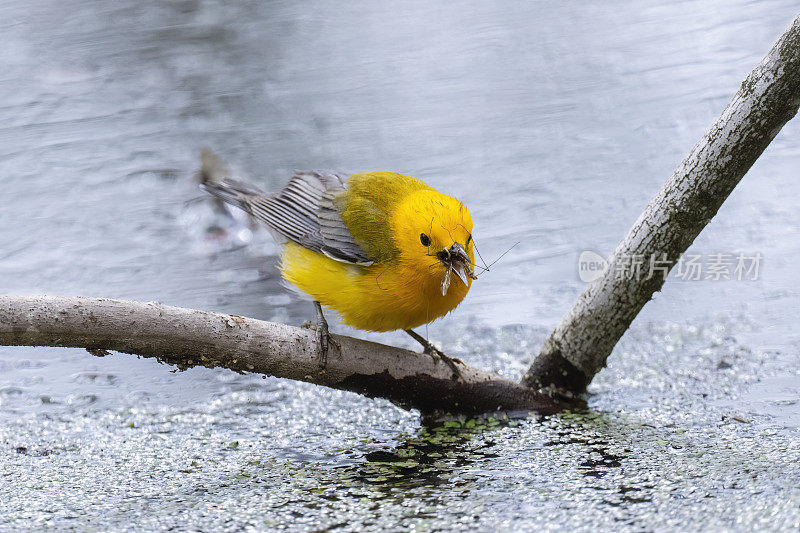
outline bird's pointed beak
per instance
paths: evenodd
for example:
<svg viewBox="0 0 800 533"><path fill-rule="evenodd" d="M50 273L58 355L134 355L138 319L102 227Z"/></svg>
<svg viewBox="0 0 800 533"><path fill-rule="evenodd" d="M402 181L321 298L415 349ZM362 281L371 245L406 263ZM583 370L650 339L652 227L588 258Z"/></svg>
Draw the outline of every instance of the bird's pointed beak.
<svg viewBox="0 0 800 533"><path fill-rule="evenodd" d="M471 268L471 261L464 247L459 243L454 243L448 251L447 249L448 256L444 263L447 267L445 275L446 280L443 280L443 294L446 294L447 291L445 287L449 288L449 280L451 272L455 273L465 286L469 287L468 277L476 279Z"/></svg>
<svg viewBox="0 0 800 533"><path fill-rule="evenodd" d="M453 262L452 268L454 273L456 274L458 278L462 281L465 286L469 286L466 275L464 267L460 262Z"/></svg>

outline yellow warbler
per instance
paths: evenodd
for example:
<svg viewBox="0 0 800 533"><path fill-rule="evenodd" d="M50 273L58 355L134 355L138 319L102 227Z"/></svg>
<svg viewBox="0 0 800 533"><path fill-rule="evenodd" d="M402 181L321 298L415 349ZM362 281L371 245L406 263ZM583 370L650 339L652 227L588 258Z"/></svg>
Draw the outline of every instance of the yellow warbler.
<svg viewBox="0 0 800 533"><path fill-rule="evenodd" d="M280 269L284 278L313 298L317 309L317 326L324 362L327 355L327 326L320 305L337 311L344 323L358 329L376 331L405 330L425 347L426 352L437 354L458 373L451 360L411 329L443 316L455 308L465 297L475 276L472 269L474 262L471 217L466 207L456 199L440 193L420 180L393 172L369 172L350 175L327 171L297 172L284 189L275 194L264 193L250 185L233 179L212 152L203 150L201 182L204 189L225 201L241 208L268 227L283 244Z"/></svg>

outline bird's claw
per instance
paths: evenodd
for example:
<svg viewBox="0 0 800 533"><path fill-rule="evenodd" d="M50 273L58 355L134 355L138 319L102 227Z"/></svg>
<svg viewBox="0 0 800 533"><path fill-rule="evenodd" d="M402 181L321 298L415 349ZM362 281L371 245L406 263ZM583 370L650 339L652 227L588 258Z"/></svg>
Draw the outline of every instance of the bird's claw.
<svg viewBox="0 0 800 533"><path fill-rule="evenodd" d="M330 336L329 333L328 324L324 317L320 303L315 301L315 305L317 316L316 321L313 326L316 331L318 344L320 352L320 372L324 373L327 367L329 346L331 342L338 345Z"/></svg>
<svg viewBox="0 0 800 533"><path fill-rule="evenodd" d="M436 356L440 357L445 356L443 352L434 345L429 342L424 346L423 353L431 356L435 358Z"/></svg>
<svg viewBox="0 0 800 533"><path fill-rule="evenodd" d="M316 323L316 330L318 345L320 349L320 360L321 358L320 366L322 370L325 370L327 366L329 345L330 339L327 322L321 321Z"/></svg>
<svg viewBox="0 0 800 533"><path fill-rule="evenodd" d="M423 350L423 353L431 356L434 360L438 359L448 365L455 375L456 379L461 379L462 376L457 364L465 365L460 359L450 357L445 354L433 344L428 341Z"/></svg>

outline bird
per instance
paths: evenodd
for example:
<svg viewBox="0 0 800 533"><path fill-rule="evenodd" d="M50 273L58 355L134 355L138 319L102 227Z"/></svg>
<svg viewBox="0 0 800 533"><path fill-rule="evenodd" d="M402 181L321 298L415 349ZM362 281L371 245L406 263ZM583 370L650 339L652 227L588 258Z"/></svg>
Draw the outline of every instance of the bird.
<svg viewBox="0 0 800 533"><path fill-rule="evenodd" d="M250 184L231 177L231 172L211 150L204 149L201 155L200 186L211 195L246 212L252 219L265 226L282 246L279 268L283 278L313 300L316 311L316 328L323 369L326 365L330 336L322 307L336 311L343 323L356 329L378 332L403 330L422 345L424 353L437 357L451 368L455 380L460 377L457 359L448 357L414 329L444 316L456 308L467 295L476 276L472 219L466 206L457 199L441 193L421 180L395 172L375 171L350 174L332 171L296 171L285 187L276 193L268 193Z"/></svg>

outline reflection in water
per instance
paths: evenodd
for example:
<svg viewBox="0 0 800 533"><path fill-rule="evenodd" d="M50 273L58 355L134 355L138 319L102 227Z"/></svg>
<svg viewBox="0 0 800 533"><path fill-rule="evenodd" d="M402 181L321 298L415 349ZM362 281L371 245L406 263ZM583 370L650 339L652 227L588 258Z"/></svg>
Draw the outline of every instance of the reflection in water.
<svg viewBox="0 0 800 533"><path fill-rule="evenodd" d="M462 487L466 482L453 482L452 479L457 470L481 460L498 456L490 450L495 443L490 440L476 445L472 442L475 437L490 433L500 425L511 421L490 418L485 420L449 421L437 426L423 426L414 437L403 439L401 443L389 451L379 450L367 453L364 457L366 462L359 465L353 472L353 479L383 487L384 492L422 487L434 488L446 484L452 487Z"/></svg>

